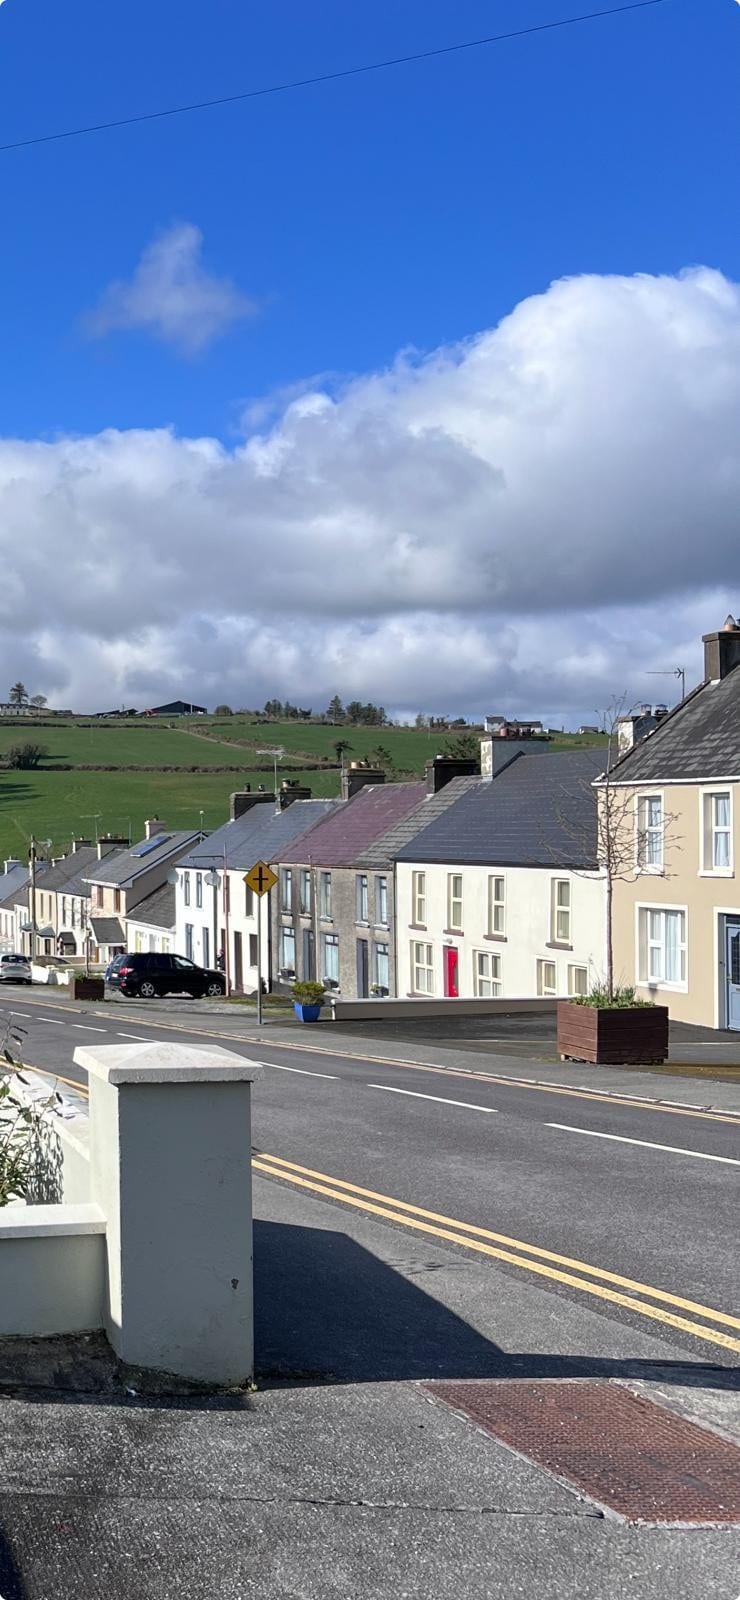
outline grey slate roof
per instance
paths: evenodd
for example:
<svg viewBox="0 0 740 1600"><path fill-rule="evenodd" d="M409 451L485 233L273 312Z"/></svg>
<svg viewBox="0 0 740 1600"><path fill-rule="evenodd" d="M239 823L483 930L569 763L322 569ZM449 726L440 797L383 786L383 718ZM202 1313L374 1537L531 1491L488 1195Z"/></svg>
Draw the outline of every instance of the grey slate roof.
<svg viewBox="0 0 740 1600"><path fill-rule="evenodd" d="M596 792L591 785L604 766L603 750L581 750L532 756L521 753L493 779L479 779L447 810L398 852L397 859L402 861L519 866L593 868L596 864Z"/></svg>
<svg viewBox="0 0 740 1600"><path fill-rule="evenodd" d="M740 777L740 668L735 668L722 680L705 682L696 689L657 726L655 730L615 763L612 772L614 782L637 783L669 781L701 782Z"/></svg>
<svg viewBox="0 0 740 1600"><path fill-rule="evenodd" d="M44 889L82 896L88 896L87 882L92 871L104 862L109 863L121 851L114 847L99 863L97 847L91 845L82 847L60 859L46 870L44 881Z"/></svg>
<svg viewBox="0 0 740 1600"><path fill-rule="evenodd" d="M348 801L338 803L334 814L308 835L302 838L278 858L282 862L293 864L311 864L322 867L354 866L358 860L376 840L384 835L399 821L417 807L425 795L425 785L421 782L404 782L364 787Z"/></svg>
<svg viewBox="0 0 740 1600"><path fill-rule="evenodd" d="M95 917L90 919L95 941L99 945L125 944L123 929L120 920L114 917Z"/></svg>
<svg viewBox="0 0 740 1600"><path fill-rule="evenodd" d="M7 893L6 897L0 903L4 909L20 906L27 907L29 898L30 873L26 867L22 868L23 876L16 878L16 888ZM37 861L36 868L37 882L43 877L44 883L48 867L47 862ZM9 875L4 875L0 882L4 882Z"/></svg>
<svg viewBox="0 0 740 1600"><path fill-rule="evenodd" d="M176 921L176 893L175 886L166 883L137 904L126 918L127 923L145 924L162 929L174 929Z"/></svg>
<svg viewBox="0 0 740 1600"><path fill-rule="evenodd" d="M280 859L281 854L294 840L330 815L342 803L336 800L295 800L283 811L277 814L272 805L258 804L238 819L227 822L179 861L179 868L218 869L225 851L227 869L247 871L260 859L270 862Z"/></svg>
<svg viewBox="0 0 740 1600"><path fill-rule="evenodd" d="M115 887L127 887L152 866L172 856L176 857L200 836L199 830L173 831L154 836L151 842L153 846L144 856L136 855L148 841L140 841L132 847L103 858L84 877L86 883L97 883Z"/></svg>
<svg viewBox="0 0 740 1600"><path fill-rule="evenodd" d="M356 865L373 869L391 865L396 859L400 850L441 815L465 793L481 781L477 776L454 778L436 794L425 797L418 806L399 821L376 841L368 850L358 857Z"/></svg>
<svg viewBox="0 0 740 1600"><path fill-rule="evenodd" d="M18 903L14 897L27 886L30 876L28 867L22 864L10 868L8 872L0 875L0 909Z"/></svg>

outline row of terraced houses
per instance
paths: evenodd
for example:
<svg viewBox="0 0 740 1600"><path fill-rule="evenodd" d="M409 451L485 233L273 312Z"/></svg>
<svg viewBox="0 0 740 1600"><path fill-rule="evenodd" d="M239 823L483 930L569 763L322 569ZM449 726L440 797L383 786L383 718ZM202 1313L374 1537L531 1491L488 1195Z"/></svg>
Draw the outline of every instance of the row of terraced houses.
<svg viewBox="0 0 740 1600"><path fill-rule="evenodd" d="M545 743L502 741L484 734L479 763L437 756L420 782L387 782L382 772L358 764L346 771L341 799L313 799L306 789L284 783L278 797L247 791L232 796L230 819L210 835L171 832L158 818L147 825L147 837L132 848L115 839L80 844L60 862L38 864L36 895L36 950L80 959L86 949L102 965L119 949L170 952L205 966L221 965L234 992L286 989L297 979L315 978L341 999L401 997L517 998L580 995L605 977L607 933L603 819L607 808L623 830L612 920L616 980L669 1005L672 1017L719 1028L740 1028L740 888L736 887L740 821L734 798L740 778L740 623L729 617L722 630L704 637L705 679L668 716L621 718L618 750L606 776L606 749L551 752ZM15 861L0 879L0 944L30 950L32 912L26 868ZM259 860L273 866L278 884L259 901L243 880ZM258 972L258 922L261 917L262 963Z"/></svg>

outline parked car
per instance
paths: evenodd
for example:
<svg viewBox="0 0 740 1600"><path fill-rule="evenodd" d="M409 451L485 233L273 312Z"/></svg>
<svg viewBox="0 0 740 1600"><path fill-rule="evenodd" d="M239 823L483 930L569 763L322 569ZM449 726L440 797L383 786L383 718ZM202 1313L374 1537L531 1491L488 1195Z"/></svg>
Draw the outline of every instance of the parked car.
<svg viewBox="0 0 740 1600"><path fill-rule="evenodd" d="M190 960L172 953L122 953L115 958L108 969L107 980L111 987L119 990L123 996L150 998L171 994L188 994L195 998L225 994L225 978L218 970L200 967Z"/></svg>
<svg viewBox="0 0 740 1600"><path fill-rule="evenodd" d="M28 958L19 954L10 953L0 956L0 982L13 982L31 985L32 981L31 967Z"/></svg>

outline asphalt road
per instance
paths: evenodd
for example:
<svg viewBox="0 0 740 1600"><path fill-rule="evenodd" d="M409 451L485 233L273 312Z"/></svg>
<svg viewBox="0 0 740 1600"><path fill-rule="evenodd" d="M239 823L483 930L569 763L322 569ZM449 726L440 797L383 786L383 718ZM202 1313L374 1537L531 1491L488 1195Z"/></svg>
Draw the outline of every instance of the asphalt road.
<svg viewBox="0 0 740 1600"><path fill-rule="evenodd" d="M258 1047L224 1035L213 1041L266 1064L254 1096L253 1135L258 1169L267 1176L437 1238L495 1259L512 1272L531 1272L557 1295L589 1296L609 1314L665 1334L704 1360L736 1364L740 1350L740 1288L736 1243L740 1195L740 1118L618 1101L592 1092L492 1081L479 1073L359 1057L340 1053L318 1053L261 1041ZM87 1075L72 1062L76 1046L170 1037L206 1047L201 1018L189 1034L186 1004L172 1021L161 1015L150 1025L122 1006L103 1012L77 1012L21 994L1 997L25 1030L24 1059L78 1083ZM209 1036L219 1033L215 1018Z"/></svg>

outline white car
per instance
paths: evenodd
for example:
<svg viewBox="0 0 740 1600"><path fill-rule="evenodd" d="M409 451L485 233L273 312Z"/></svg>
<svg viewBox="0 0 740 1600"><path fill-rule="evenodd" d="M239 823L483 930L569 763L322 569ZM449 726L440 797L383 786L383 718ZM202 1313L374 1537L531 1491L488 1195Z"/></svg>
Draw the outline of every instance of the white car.
<svg viewBox="0 0 740 1600"><path fill-rule="evenodd" d="M27 957L17 954L3 954L0 958L0 982L8 982L26 984L30 985L32 981L31 966Z"/></svg>

